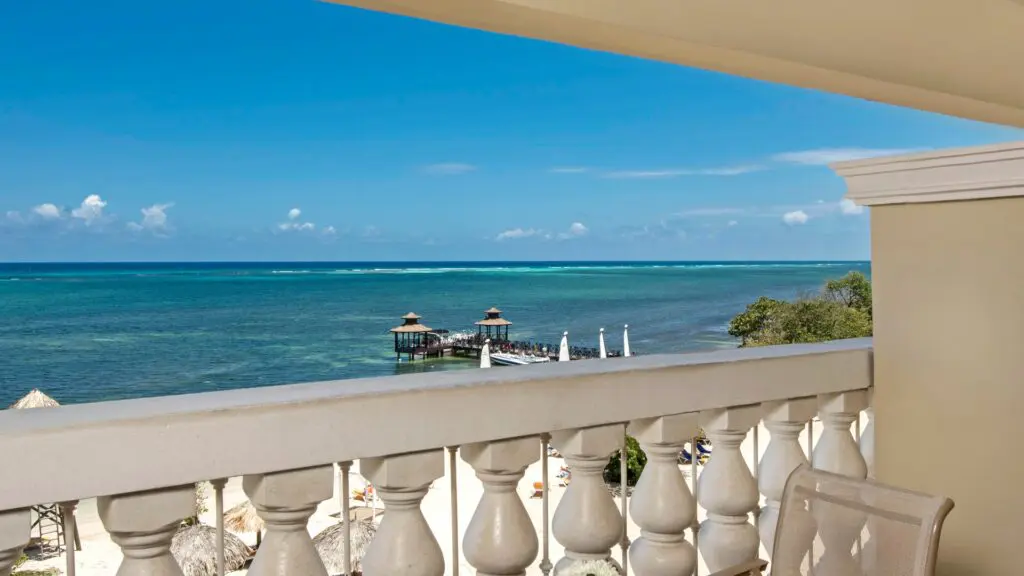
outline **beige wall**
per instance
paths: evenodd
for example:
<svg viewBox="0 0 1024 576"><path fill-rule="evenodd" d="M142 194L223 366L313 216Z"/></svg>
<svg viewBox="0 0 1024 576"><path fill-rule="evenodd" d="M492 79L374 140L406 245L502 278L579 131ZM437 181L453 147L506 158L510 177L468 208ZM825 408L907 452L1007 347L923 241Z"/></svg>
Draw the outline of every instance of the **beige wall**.
<svg viewBox="0 0 1024 576"><path fill-rule="evenodd" d="M1024 367L1024 197L955 202L873 206L872 225L875 342L876 475L885 482L952 497L957 502L943 533L938 574L946 576L1024 574Z"/></svg>

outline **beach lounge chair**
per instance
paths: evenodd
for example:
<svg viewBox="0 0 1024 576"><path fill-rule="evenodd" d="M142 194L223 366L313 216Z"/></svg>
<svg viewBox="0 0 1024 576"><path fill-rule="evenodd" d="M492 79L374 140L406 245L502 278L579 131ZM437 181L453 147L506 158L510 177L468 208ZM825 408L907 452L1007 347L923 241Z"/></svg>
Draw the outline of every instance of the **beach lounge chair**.
<svg viewBox="0 0 1024 576"><path fill-rule="evenodd" d="M909 491L868 480L859 480L812 469L806 464L797 468L786 481L772 549L771 576L796 576L846 574L869 576L934 576L940 535L944 520L955 504L950 499ZM710 576L759 576L769 564L763 560L751 561L715 572ZM808 551L812 551L813 571L807 560Z"/></svg>

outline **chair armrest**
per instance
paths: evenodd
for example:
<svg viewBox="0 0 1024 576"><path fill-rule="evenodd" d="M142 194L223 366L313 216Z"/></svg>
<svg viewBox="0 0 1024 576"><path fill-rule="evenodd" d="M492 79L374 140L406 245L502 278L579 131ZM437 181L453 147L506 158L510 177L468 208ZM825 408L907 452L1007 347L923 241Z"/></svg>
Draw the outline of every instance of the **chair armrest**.
<svg viewBox="0 0 1024 576"><path fill-rule="evenodd" d="M745 563L737 565L713 573L708 576L760 576L768 566L768 561L760 559L756 559Z"/></svg>

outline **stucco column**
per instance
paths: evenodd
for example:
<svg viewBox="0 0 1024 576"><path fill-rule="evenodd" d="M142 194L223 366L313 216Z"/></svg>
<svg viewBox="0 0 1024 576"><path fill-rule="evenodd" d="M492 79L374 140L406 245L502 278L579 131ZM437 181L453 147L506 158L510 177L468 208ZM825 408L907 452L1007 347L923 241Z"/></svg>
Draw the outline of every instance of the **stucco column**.
<svg viewBox="0 0 1024 576"><path fill-rule="evenodd" d="M956 505L943 530L937 574L967 576L1020 572L1019 535L1024 533L1024 463L1020 456L1024 433L1024 329L1024 157L1024 141L1007 144L836 164L832 167L847 180L849 199L871 208L874 309L874 472L879 481L954 498Z"/></svg>

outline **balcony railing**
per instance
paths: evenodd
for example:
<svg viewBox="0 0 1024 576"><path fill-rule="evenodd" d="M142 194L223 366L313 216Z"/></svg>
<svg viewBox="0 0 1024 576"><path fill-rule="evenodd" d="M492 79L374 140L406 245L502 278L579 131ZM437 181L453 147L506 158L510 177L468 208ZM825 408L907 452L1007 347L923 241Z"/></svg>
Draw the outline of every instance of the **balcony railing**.
<svg viewBox="0 0 1024 576"><path fill-rule="evenodd" d="M193 484L242 476L244 487L267 529L250 572L254 575L327 574L304 528L317 505L334 495L334 465L356 465L374 486L387 512L361 565L367 576L398 574L433 576L455 572L463 560L483 575L557 571L576 560L612 558L639 576L711 571L758 556L761 541L770 544L783 483L814 442L814 466L858 477L868 473L870 424L858 446L860 412L867 408L872 370L871 339L827 343L639 357L315 383L101 403L0 413L0 575L6 574L29 535L28 508L37 504L74 502L97 496L99 517L125 556L120 576L176 572L168 545L181 519L193 513ZM430 529L437 519L423 517L420 504L432 483L446 474L446 447L450 469L458 456L474 469L483 492L468 526L450 517L451 534ZM546 457L548 440L566 459L572 477L552 516L550 530L559 546L549 556L547 486L543 518L533 522L524 509L525 491L517 489L528 466ZM627 505L607 490L601 474L610 455L622 446L626 432L638 439L650 460ZM711 441L712 453L693 488L678 464L679 455L697 434L700 426ZM757 430L764 426L772 437L759 448Z"/></svg>

